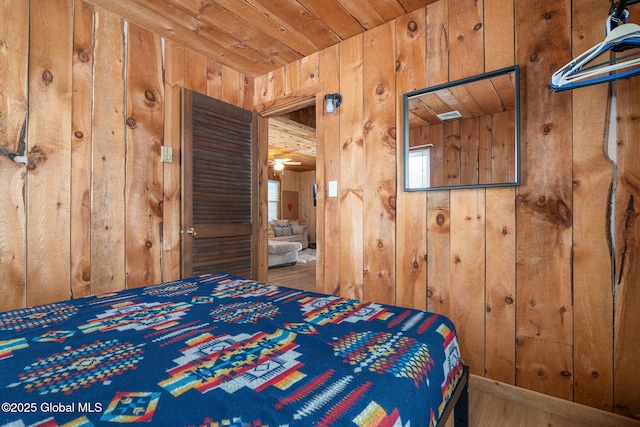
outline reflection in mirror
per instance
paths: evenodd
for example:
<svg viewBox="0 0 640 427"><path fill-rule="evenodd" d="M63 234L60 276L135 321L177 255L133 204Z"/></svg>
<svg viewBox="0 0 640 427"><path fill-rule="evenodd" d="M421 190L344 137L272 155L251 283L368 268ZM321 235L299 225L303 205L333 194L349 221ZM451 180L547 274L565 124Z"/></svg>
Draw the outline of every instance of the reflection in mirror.
<svg viewBox="0 0 640 427"><path fill-rule="evenodd" d="M519 68L515 66L477 76L404 94L405 182L405 190L418 190L519 185Z"/></svg>

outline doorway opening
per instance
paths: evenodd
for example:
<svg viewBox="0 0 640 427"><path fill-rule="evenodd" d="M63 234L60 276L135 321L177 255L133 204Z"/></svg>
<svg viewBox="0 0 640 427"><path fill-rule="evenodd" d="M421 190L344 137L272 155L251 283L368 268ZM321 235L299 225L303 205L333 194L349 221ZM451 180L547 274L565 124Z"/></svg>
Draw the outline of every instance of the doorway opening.
<svg viewBox="0 0 640 427"><path fill-rule="evenodd" d="M268 215L268 280L275 284L310 291L316 291L316 240L316 113L315 102L296 110L268 117L268 185L269 189L267 197Z"/></svg>

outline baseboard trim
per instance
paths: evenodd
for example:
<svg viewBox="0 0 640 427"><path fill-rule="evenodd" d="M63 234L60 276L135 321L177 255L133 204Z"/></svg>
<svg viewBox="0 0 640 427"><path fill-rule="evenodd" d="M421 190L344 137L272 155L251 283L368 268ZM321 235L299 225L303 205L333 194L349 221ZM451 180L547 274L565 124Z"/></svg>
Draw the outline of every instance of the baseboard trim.
<svg viewBox="0 0 640 427"><path fill-rule="evenodd" d="M471 374L469 382L470 389L480 392L492 394L501 398L539 409L583 423L590 426L617 427L640 427L640 422L620 415L544 394Z"/></svg>

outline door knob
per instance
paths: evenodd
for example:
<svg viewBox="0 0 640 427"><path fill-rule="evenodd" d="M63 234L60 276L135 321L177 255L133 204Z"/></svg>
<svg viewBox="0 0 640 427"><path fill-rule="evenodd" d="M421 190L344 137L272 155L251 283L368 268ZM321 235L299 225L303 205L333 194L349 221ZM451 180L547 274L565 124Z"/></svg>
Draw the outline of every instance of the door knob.
<svg viewBox="0 0 640 427"><path fill-rule="evenodd" d="M197 236L197 232L194 228L190 228L186 230L186 232L187 234L192 237L196 237Z"/></svg>

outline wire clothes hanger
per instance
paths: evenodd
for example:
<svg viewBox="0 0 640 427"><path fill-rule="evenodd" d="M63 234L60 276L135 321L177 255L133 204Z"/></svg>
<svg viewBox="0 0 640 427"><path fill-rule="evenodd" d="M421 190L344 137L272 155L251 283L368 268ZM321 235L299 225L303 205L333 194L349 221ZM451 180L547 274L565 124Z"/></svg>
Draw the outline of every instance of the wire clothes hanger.
<svg viewBox="0 0 640 427"><path fill-rule="evenodd" d="M640 75L640 25L627 22L629 15L626 5L640 3L640 0L623 0L613 5L606 23L607 36L603 41L580 55L553 74L550 85L554 91L568 90ZM632 52L619 55L623 50ZM603 58L608 54L608 59Z"/></svg>

